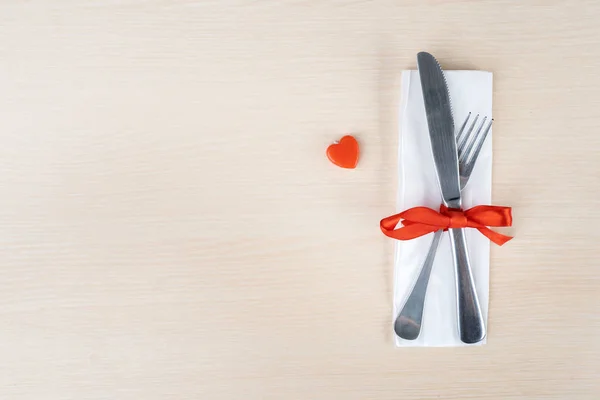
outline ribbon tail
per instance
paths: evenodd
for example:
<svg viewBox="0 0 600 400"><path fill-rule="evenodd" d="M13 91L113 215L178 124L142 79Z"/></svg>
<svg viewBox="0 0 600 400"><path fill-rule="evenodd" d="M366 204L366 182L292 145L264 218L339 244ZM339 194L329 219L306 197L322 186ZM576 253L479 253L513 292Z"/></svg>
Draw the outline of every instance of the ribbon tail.
<svg viewBox="0 0 600 400"><path fill-rule="evenodd" d="M478 230L491 241L500 246L501 246L513 238L512 236L503 235L503 234L494 231L486 227L477 227Z"/></svg>

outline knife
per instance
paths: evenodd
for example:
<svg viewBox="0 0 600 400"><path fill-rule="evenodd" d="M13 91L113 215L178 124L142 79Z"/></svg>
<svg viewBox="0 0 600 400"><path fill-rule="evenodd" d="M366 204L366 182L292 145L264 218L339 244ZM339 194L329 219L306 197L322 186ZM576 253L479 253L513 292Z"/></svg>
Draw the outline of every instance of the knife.
<svg viewBox="0 0 600 400"><path fill-rule="evenodd" d="M417 65L421 83L434 162L436 168L438 180L444 204L449 208L461 209L461 197L458 159L454 126L449 94L443 72L437 61L430 53L420 52L417 56ZM465 236L463 229L449 228L449 232L451 241L452 253L455 269L458 317L458 328L461 341L470 344L482 341L486 334L485 326L477 294L475 288L468 255Z"/></svg>

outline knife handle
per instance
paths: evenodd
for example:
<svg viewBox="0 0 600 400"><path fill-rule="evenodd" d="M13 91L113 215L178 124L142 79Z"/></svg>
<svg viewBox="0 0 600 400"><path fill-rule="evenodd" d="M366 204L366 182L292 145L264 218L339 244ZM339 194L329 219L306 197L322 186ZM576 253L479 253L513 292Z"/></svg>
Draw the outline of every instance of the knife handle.
<svg viewBox="0 0 600 400"><path fill-rule="evenodd" d="M394 324L394 330L399 337L408 340L414 340L418 338L421 330L425 299L427 288L436 254L443 231L438 229L435 233L429 250L418 277L411 292Z"/></svg>
<svg viewBox="0 0 600 400"><path fill-rule="evenodd" d="M468 344L472 344L482 341L486 335L486 330L475 286L468 255L464 230L459 228L455 229L449 228L453 259L456 271L455 277L456 283L459 333L461 341Z"/></svg>

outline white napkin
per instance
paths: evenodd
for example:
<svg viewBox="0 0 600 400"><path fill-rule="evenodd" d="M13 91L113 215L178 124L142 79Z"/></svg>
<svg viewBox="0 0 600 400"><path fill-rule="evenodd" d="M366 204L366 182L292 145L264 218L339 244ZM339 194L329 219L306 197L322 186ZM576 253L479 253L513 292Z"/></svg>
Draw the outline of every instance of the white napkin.
<svg viewBox="0 0 600 400"><path fill-rule="evenodd" d="M417 206L426 206L437 210L442 202L433 161L419 76L417 71L403 71L402 76L400 118L398 212ZM442 237L435 260L426 296L421 335L414 341L401 339L394 334L397 346L462 346L458 333L454 265L451 257L450 240L446 231ZM450 94L456 129L459 129L468 114L492 117L492 73L480 71L444 71ZM430 245L433 233L410 241L396 241L394 283L394 320L400 311L417 277ZM476 229L466 229L466 237L473 275L484 318L487 324L489 289L489 261L490 241ZM462 197L464 210L479 204L491 204L492 135L490 131Z"/></svg>

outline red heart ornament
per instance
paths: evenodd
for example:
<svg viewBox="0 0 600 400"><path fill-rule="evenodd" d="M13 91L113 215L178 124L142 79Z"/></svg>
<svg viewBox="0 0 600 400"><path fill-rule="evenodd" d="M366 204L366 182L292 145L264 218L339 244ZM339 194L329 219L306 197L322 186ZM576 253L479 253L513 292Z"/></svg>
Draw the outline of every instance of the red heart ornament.
<svg viewBox="0 0 600 400"><path fill-rule="evenodd" d="M358 163L359 153L359 145L356 139L350 135L346 135L337 142L330 145L327 149L327 156L332 163L343 168L354 169Z"/></svg>

